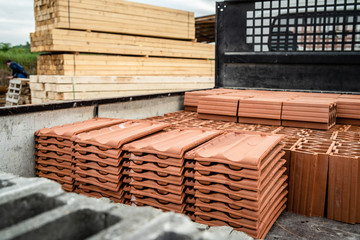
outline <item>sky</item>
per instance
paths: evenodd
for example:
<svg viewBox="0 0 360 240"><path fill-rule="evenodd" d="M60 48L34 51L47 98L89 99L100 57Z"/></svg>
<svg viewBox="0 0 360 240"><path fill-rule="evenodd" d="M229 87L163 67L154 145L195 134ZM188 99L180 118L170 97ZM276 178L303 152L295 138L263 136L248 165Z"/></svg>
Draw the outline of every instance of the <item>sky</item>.
<svg viewBox="0 0 360 240"><path fill-rule="evenodd" d="M33 4L33 0L0 0L0 42L10 43L13 45L24 44L30 40L29 34L35 31ZM195 12L195 16L202 16L216 13L215 12L215 0L141 0L133 0L134 2L138 2L155 5Z"/></svg>

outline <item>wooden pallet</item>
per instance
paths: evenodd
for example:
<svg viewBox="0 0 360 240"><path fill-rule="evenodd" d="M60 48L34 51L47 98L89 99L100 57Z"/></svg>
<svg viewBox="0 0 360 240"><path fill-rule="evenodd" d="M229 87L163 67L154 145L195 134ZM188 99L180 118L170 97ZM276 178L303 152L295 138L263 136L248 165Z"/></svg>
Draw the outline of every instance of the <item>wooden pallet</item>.
<svg viewBox="0 0 360 240"><path fill-rule="evenodd" d="M120 33L133 35L163 37L163 38L184 39L190 40L195 38L195 24L194 13L190 12L160 7L150 5L119 0L89 0L85 1L79 0L35 0L34 5L36 31L52 29L56 28L71 29L88 30L101 32Z"/></svg>
<svg viewBox="0 0 360 240"><path fill-rule="evenodd" d="M186 59L146 57L132 57L118 56L96 55L57 54L53 55L42 55L38 56L37 69L37 73L40 75L54 75L77 76L183 76L202 77L200 76L214 77L215 60Z"/></svg>
<svg viewBox="0 0 360 240"><path fill-rule="evenodd" d="M214 59L215 57L215 45L185 41L133 36L117 34L99 33L73 30L57 29L42 31L31 33L31 52L73 52L98 53L132 55L155 56L168 57Z"/></svg>
<svg viewBox="0 0 360 240"><path fill-rule="evenodd" d="M163 77L146 76L140 77L121 77L111 76L113 77L101 76L96 77L94 76L89 77L83 76L39 76L31 76L30 81L31 94L33 103L41 103L57 101L72 100L79 100L99 98L104 98L119 97L170 92L209 88L214 87L214 77L173 77L175 76Z"/></svg>

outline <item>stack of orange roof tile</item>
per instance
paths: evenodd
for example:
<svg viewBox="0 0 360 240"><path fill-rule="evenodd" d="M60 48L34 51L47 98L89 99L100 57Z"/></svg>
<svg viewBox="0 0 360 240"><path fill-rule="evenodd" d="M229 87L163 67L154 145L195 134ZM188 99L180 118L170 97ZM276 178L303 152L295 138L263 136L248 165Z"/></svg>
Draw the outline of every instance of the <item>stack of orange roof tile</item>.
<svg viewBox="0 0 360 240"><path fill-rule="evenodd" d="M196 164L195 167L195 194L196 204L195 213L197 222L213 226L222 226L227 225L232 227L236 230L242 231L255 238L263 238L267 233L277 218L285 208L287 190L286 190L285 161L281 159L284 154L282 150L283 144L281 143L282 135L274 135L262 133L240 132L228 132L204 144L197 149L195 155Z"/></svg>
<svg viewBox="0 0 360 240"><path fill-rule="evenodd" d="M202 146L200 144L200 146L190 151L185 154L185 167L184 174L185 178L184 183L186 187L185 193L186 195L185 204L186 204L184 213L192 220L194 221L196 220L195 213L195 187L194 189L195 183L195 169L196 162L194 158L195 158L195 153L198 151L196 150Z"/></svg>
<svg viewBox="0 0 360 240"><path fill-rule="evenodd" d="M130 158L131 162L130 166L131 170L131 193L133 196L132 201L137 205L148 205L168 211L173 211L181 213L185 213L186 201L185 168L191 167L191 163L188 167L184 158L186 152L199 145L213 138L221 133L221 131L216 131L196 129L179 130L181 129L160 133L149 137L126 145L125 149L131 153Z"/></svg>
<svg viewBox="0 0 360 240"><path fill-rule="evenodd" d="M304 215L309 217L316 216L323 217L325 212L325 205L327 184L329 156L335 143L333 140L308 138L302 138L291 150L290 174L289 183L289 197L288 210L292 212Z"/></svg>
<svg viewBox="0 0 360 240"><path fill-rule="evenodd" d="M199 98L202 96L215 95L229 93L236 91L237 90L228 89L224 89L220 88L218 89L204 90L200 91L186 92L185 95L184 104L186 112L187 111L191 111L196 112L197 110Z"/></svg>
<svg viewBox="0 0 360 240"><path fill-rule="evenodd" d="M289 97L283 96L277 96L266 95L262 96L256 96L252 98L240 100L238 112L239 120L240 123L248 123L257 124L272 125L281 126L281 118L282 106L284 101L288 100Z"/></svg>
<svg viewBox="0 0 360 240"><path fill-rule="evenodd" d="M356 142L351 142L341 141L336 143L329 158L329 174L327 196L327 218L343 222L355 224L356 223L360 223L360 141Z"/></svg>
<svg viewBox="0 0 360 240"><path fill-rule="evenodd" d="M303 98L298 98L286 101L283 103L282 114L281 118L283 126L298 127L311 128L328 130L329 129L336 124L336 104L334 100L328 99L323 99Z"/></svg>
<svg viewBox="0 0 360 240"><path fill-rule="evenodd" d="M198 117L201 119L219 120L223 121L238 122L237 116L238 108L240 99L244 99L249 97L238 95L212 95L210 96L204 96L199 98L197 111L198 113Z"/></svg>
<svg viewBox="0 0 360 240"><path fill-rule="evenodd" d="M126 176L128 169L127 160L124 156L123 145L130 142L162 130L169 124L158 123L147 121L127 121L110 127L92 131L77 135L75 140L74 153L76 161L75 174L76 180L79 184L79 193L99 198L104 197L108 197L116 202L125 203L130 196L126 197L126 192L130 179Z"/></svg>
<svg viewBox="0 0 360 240"><path fill-rule="evenodd" d="M121 122L124 120L108 119L103 119L99 118L77 123L42 129L35 133L36 149L36 167L38 176L48 178L56 181L60 183L66 191L73 191L75 186L73 172L74 168L73 149L73 135L85 132L113 125Z"/></svg>

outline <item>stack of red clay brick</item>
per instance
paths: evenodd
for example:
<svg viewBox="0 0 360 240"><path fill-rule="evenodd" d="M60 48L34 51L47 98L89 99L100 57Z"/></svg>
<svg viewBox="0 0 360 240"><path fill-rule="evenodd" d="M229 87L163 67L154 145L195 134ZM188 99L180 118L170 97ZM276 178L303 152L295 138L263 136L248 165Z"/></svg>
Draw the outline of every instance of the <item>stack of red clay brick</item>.
<svg viewBox="0 0 360 240"><path fill-rule="evenodd" d="M50 128L41 129L35 133L35 140L36 144L35 147L36 151L35 155L36 159L36 163L37 175L41 177L45 177L56 181L62 184L64 190L69 191L73 191L75 187L74 180L74 168L75 164L73 156L74 140L74 136L80 133L113 125L124 120L106 119L101 119L96 119Z"/></svg>
<svg viewBox="0 0 360 240"><path fill-rule="evenodd" d="M106 196L116 202L123 203L129 203L130 197L129 190L129 162L122 148L124 144L154 133L160 131L169 125L165 124L147 121L123 121L122 123L109 127L80 134L76 136L74 151L76 165L75 172L75 178L78 183L78 192L89 196L101 198Z"/></svg>
<svg viewBox="0 0 360 240"><path fill-rule="evenodd" d="M130 152L130 168L132 173L130 175L132 179L131 184L131 193L133 196L132 201L137 205L150 205L164 210L182 213L189 212L185 209L191 209L191 204L194 204L193 196L191 168L193 168L193 162L185 158L185 153L190 150L222 133L221 131L216 131L197 129L187 129L185 130L176 130L160 133L155 135L126 145L125 149ZM187 195L191 195L192 199L188 199Z"/></svg>
<svg viewBox="0 0 360 240"><path fill-rule="evenodd" d="M203 119L229 121L243 123L273 125L281 126L298 127L327 130L334 126L337 122L345 124L349 124L360 125L360 95L354 95L327 94L317 93L291 92L256 91L248 90L214 89L214 90L187 92L185 95L185 110L198 112L198 117Z"/></svg>
<svg viewBox="0 0 360 240"><path fill-rule="evenodd" d="M235 91L237 90L225 89L212 89L210 90L204 90L200 91L188 92L185 94L185 110L188 111L192 111L196 112L198 107L199 98L203 96L214 95L222 94L226 93L230 93Z"/></svg>
<svg viewBox="0 0 360 240"><path fill-rule="evenodd" d="M324 138L314 138L308 137L302 138L290 148L291 155L289 159L289 197L288 210L303 215L310 217L315 216L324 217L343 222L355 224L360 222L360 134L355 132L334 132L331 134L314 134ZM314 136L311 132L308 134Z"/></svg>
<svg viewBox="0 0 360 240"><path fill-rule="evenodd" d="M337 105L337 122L343 124L345 124L360 125L360 95L341 95L336 99Z"/></svg>
<svg viewBox="0 0 360 240"><path fill-rule="evenodd" d="M329 157L328 187L327 200L327 217L334 220L345 222L353 224L360 223L360 139L359 134L356 142L342 141L337 141Z"/></svg>
<svg viewBox="0 0 360 240"><path fill-rule="evenodd" d="M289 211L311 217L314 216L324 216L327 185L328 161L329 155L333 146L336 143L332 140L317 138L302 138L291 150L289 186Z"/></svg>
<svg viewBox="0 0 360 240"><path fill-rule="evenodd" d="M252 98L244 99L239 101L238 116L239 117L238 121L242 123L259 124L281 126L281 120L282 106L283 102L289 99L288 97L267 95L263 96L258 96L254 95Z"/></svg>
<svg viewBox="0 0 360 240"><path fill-rule="evenodd" d="M297 98L292 100L288 100L283 102L281 119L283 126L298 127L310 128L317 129L329 129L336 124L336 104L335 100L329 99L325 99L301 98Z"/></svg>

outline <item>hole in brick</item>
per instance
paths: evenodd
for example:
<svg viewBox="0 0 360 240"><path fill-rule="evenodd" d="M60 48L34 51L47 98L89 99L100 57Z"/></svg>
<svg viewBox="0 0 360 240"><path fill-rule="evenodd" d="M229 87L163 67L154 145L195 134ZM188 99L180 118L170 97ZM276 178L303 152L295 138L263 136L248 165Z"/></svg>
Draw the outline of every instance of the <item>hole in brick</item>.
<svg viewBox="0 0 360 240"><path fill-rule="evenodd" d="M4 204L0 205L0 229L2 229L18 223L25 220L33 217L47 211L48 211L65 204L60 201L53 198L46 197L45 195L39 194L34 194L16 200L10 201Z"/></svg>
<svg viewBox="0 0 360 240"><path fill-rule="evenodd" d="M0 189L12 186L13 184L14 186L14 184L6 180L0 180Z"/></svg>
<svg viewBox="0 0 360 240"><path fill-rule="evenodd" d="M28 232L18 237L17 239L43 239L64 240L62 239L73 240L71 239L77 240L84 239L94 235L107 228L115 224L122 219L107 213L101 212L96 212L89 209L83 209L69 214L49 223L46 224L42 227Z"/></svg>

